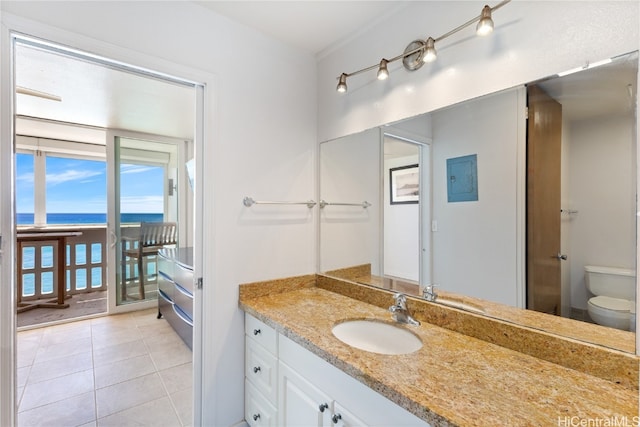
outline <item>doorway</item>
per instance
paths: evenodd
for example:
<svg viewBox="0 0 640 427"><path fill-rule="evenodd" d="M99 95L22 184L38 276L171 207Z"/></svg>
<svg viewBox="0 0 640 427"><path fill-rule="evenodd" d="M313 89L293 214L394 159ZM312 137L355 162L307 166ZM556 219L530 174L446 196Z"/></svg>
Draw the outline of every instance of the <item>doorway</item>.
<svg viewBox="0 0 640 427"><path fill-rule="evenodd" d="M202 247L193 231L195 222L202 221L199 212L194 209L195 198L188 186L185 160L195 158L198 147L189 145L195 140L202 140L202 114L197 115L196 110L203 111L203 86L186 80L182 80L146 70L142 73L139 69L104 59L97 60L94 56L75 51L68 51L62 47L19 36L12 36L14 55L23 49L43 61L71 60L81 68L92 67L100 71L79 73L80 79L99 77L103 83L110 82L117 85L105 87L105 92L109 92L109 100L117 104L116 113L106 114L105 119L114 122L100 123L97 118L106 111L98 108L92 113L86 109L74 110L72 119L66 118L64 109L56 108L67 99L75 107L73 95L83 91L77 90L69 96L61 96L62 102L41 95L54 95L58 89L53 87L35 91L36 95L26 93L22 88L30 89L21 76L36 77L28 73L36 70L49 77L43 85L53 82L61 84L61 93L70 82L53 78L54 69L30 66L20 69L18 57L14 56L16 65L15 84L17 88L14 116L16 120L15 135L27 135L40 139L47 139L62 150L80 150L102 158L102 162L112 166L106 150L109 141L110 129L129 129L118 133L129 138L136 138L139 134L150 135L144 139L144 150L129 143L127 150L146 151L144 158L128 159L123 165L143 166L153 169L162 168L161 178L155 183L162 188L160 203L162 219L172 219L179 223L180 244ZM119 243L113 222L105 220L102 226L105 230L103 247L108 247L109 252L106 270L115 271L119 260L115 255ZM134 97L136 92L131 92L139 83L139 91L157 96L161 92L165 93L161 102L154 101L148 117L133 114L130 107L139 112L144 110L144 104L127 105L126 96ZM143 302L110 309L110 313L138 310L158 304L146 297ZM166 121L172 128L179 128L182 123L191 133L166 132ZM165 145L166 160L158 160L158 144ZM183 119L168 121L161 117L171 111ZM44 208L45 226L48 206L46 202L35 205L34 209ZM13 396L13 392L4 390L11 382L3 380L3 395ZM50 106L44 102L54 102L50 116L43 112ZM167 88L167 92L149 89L160 85ZM93 91L88 98L101 99L100 95ZM107 216L107 204L105 200L101 214ZM108 79L115 71L119 77L114 81ZM57 251L57 258L65 257L65 251ZM179 98L184 102L171 103L167 100ZM125 119L134 115L130 127ZM118 91L117 84L123 84L124 90ZM19 98L30 97L21 105ZM75 224L69 224L70 228L82 228ZM114 282L108 280L110 287L114 289ZM198 129L198 135L193 135L194 129ZM59 132L67 132L65 136L61 137ZM194 256L197 264L201 258ZM15 372L7 377L15 378ZM12 208L11 217L16 216ZM38 218L43 216L39 209ZM78 183L82 181L82 177L78 177ZM149 265L150 272L155 267ZM77 80L72 84L80 85ZM199 370L197 362L195 372ZM196 305L199 299L196 295Z"/></svg>
<svg viewBox="0 0 640 427"><path fill-rule="evenodd" d="M633 52L539 81L529 87L527 171L527 308L587 322L594 322L589 315L590 299L594 297L587 285L585 272L592 266L636 270L636 214L637 210L636 155L637 151L635 110L638 54Z"/></svg>

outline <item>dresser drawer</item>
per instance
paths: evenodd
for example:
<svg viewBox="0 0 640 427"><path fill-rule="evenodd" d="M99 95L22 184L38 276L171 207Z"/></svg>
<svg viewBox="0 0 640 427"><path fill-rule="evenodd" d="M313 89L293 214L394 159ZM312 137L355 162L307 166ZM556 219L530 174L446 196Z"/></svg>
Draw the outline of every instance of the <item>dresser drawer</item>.
<svg viewBox="0 0 640 427"><path fill-rule="evenodd" d="M161 270L160 269L157 278L158 290L163 293L165 297L171 302L173 302L175 290L175 284L168 275Z"/></svg>
<svg viewBox="0 0 640 427"><path fill-rule="evenodd" d="M255 387L252 383L245 379L245 419L251 427L276 427L276 418L277 410Z"/></svg>
<svg viewBox="0 0 640 427"><path fill-rule="evenodd" d="M276 357L248 336L245 340L246 345L245 354L245 377L271 402L275 402L277 395L277 374L278 362Z"/></svg>
<svg viewBox="0 0 640 427"><path fill-rule="evenodd" d="M174 282L179 285L189 293L193 294L193 286L194 288L193 279L193 270L188 269L177 263L174 266L174 270L172 278Z"/></svg>
<svg viewBox="0 0 640 427"><path fill-rule="evenodd" d="M260 344L270 352L275 355L277 354L277 335L276 330L249 314L245 314L245 334Z"/></svg>
<svg viewBox="0 0 640 427"><path fill-rule="evenodd" d="M193 320L193 295L190 293L180 285L176 283L174 286L173 299L174 303L182 309L184 313L188 315L191 320Z"/></svg>
<svg viewBox="0 0 640 427"><path fill-rule="evenodd" d="M157 257L157 271L163 273L167 276L171 278L174 274L174 262L164 257L160 251Z"/></svg>

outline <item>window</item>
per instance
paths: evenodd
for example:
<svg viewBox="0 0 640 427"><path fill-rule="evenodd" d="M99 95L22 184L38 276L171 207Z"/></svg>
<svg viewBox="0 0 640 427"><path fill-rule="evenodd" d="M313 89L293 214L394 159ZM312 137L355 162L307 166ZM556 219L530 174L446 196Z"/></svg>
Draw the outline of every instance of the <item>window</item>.
<svg viewBox="0 0 640 427"><path fill-rule="evenodd" d="M102 161L69 158L46 155L46 216L48 224L105 224L107 207L106 190L106 162Z"/></svg>
<svg viewBox="0 0 640 427"><path fill-rule="evenodd" d="M34 224L34 155L31 153L27 154L23 153L16 153L16 207L17 217L16 221L18 225L30 224Z"/></svg>

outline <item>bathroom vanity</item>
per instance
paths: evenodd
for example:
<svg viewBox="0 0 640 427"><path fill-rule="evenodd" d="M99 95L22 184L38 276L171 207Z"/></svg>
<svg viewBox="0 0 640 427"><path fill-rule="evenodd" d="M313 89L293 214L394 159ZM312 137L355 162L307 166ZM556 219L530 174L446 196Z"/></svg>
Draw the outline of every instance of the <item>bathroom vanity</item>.
<svg viewBox="0 0 640 427"><path fill-rule="evenodd" d="M166 248L159 251L158 256L158 318L164 317L189 348L192 348L193 334L193 248Z"/></svg>
<svg viewBox="0 0 640 427"><path fill-rule="evenodd" d="M430 323L419 305L434 307L414 299L408 301L409 308L422 323L418 326L399 325L392 321L387 307L393 303L391 293L351 284L355 290L351 297L322 288L311 280L300 280L297 287L285 278L286 284L281 288L275 281L244 285L240 289L240 306L246 313L245 413L247 422L253 427L271 425L393 425L476 426L498 425L521 426L558 425L559 420L604 418L633 420L638 413L637 374L630 373L636 383L621 384L519 352ZM408 354L389 355L360 350L342 342L331 332L335 325L352 319L365 319L389 323L409 331L422 341L422 348ZM441 307L437 310L451 310L452 316L449 321L454 321L460 310ZM637 357L629 355L632 360L637 368Z"/></svg>
<svg viewBox="0 0 640 427"><path fill-rule="evenodd" d="M426 422L367 387L250 314L245 314L246 365L245 370L245 419L252 427L265 426L322 426L335 424L347 426L363 426L370 425L394 427L409 427L430 426Z"/></svg>

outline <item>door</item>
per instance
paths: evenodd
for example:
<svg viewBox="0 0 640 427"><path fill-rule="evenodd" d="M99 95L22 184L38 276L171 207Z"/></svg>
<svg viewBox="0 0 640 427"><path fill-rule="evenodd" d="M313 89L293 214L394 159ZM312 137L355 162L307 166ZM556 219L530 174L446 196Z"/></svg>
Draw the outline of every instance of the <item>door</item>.
<svg viewBox="0 0 640 427"><path fill-rule="evenodd" d="M287 365L280 362L279 383L280 392L278 414L279 420L278 424L283 427L293 427L297 426L302 427L319 427L331 425L331 400L324 394Z"/></svg>
<svg viewBox="0 0 640 427"><path fill-rule="evenodd" d="M120 132L107 133L108 181L109 190L108 199L108 223L110 239L109 255L110 265L114 266L109 272L109 283L116 283L115 289L110 290L110 309L134 303L146 303L154 305L157 300L157 253L144 251L137 255L138 240L143 222L165 223L169 222L180 223L179 205L187 203L178 199L182 192L178 183L183 180L184 172L177 166L183 163L185 142L152 136Z"/></svg>
<svg viewBox="0 0 640 427"><path fill-rule="evenodd" d="M561 265L560 252L561 230L561 196L560 192L561 164L562 106L536 86L528 86L527 160L527 308L546 313L559 315L561 307Z"/></svg>

